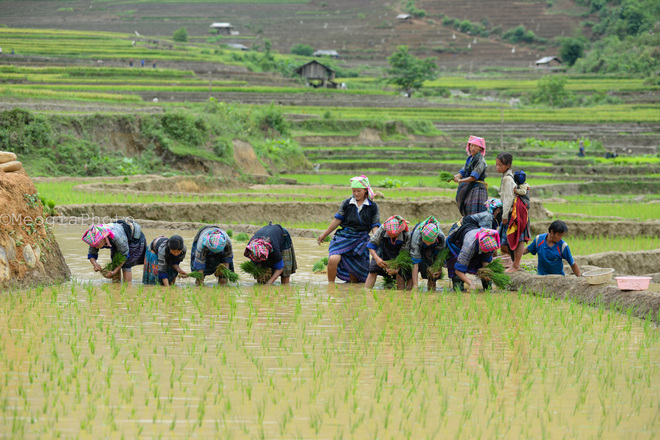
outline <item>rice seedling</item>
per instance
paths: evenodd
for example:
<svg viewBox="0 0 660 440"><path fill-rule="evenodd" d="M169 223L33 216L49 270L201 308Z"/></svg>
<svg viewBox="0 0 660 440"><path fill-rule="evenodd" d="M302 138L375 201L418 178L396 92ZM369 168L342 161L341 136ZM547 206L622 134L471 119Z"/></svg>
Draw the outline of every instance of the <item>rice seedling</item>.
<svg viewBox="0 0 660 440"><path fill-rule="evenodd" d="M240 266L241 270L252 276L260 283L265 283L271 278L272 274L272 268L264 267L249 260L244 262Z"/></svg>
<svg viewBox="0 0 660 440"><path fill-rule="evenodd" d="M115 269L119 267L126 261L126 257L122 254L120 252L116 252L112 258L112 259L107 265L102 268L102 271L105 273L114 271Z"/></svg>
<svg viewBox="0 0 660 440"><path fill-rule="evenodd" d="M323 274L327 272L328 258L329 257L324 257L316 262L313 266L312 271L315 273L319 274Z"/></svg>
<svg viewBox="0 0 660 440"><path fill-rule="evenodd" d="M448 182L453 180L454 179L454 175L452 173L445 171L441 171L439 177L441 182Z"/></svg>
<svg viewBox="0 0 660 440"><path fill-rule="evenodd" d="M250 237L247 233L241 232L236 235L235 240L238 242L245 242L249 241Z"/></svg>
<svg viewBox="0 0 660 440"><path fill-rule="evenodd" d="M401 272L408 272L412 271L413 267L413 262L409 252L407 251L400 251L397 257L391 260L387 260L386 262L389 269L398 270Z"/></svg>
<svg viewBox="0 0 660 440"><path fill-rule="evenodd" d="M444 247L435 258L432 265L427 269L427 276L431 279L435 279L435 274L439 274L438 279L443 279L443 268L446 261L449 257L451 253L448 247Z"/></svg>
<svg viewBox="0 0 660 440"><path fill-rule="evenodd" d="M205 277L203 272L201 271L193 271L188 273L188 276L197 280L203 280L204 278Z"/></svg>
<svg viewBox="0 0 660 440"><path fill-rule="evenodd" d="M220 278L225 278L230 282L234 283L238 281L240 277L239 276L239 275L232 271L228 268L222 264L220 264L216 270L215 275L216 276Z"/></svg>

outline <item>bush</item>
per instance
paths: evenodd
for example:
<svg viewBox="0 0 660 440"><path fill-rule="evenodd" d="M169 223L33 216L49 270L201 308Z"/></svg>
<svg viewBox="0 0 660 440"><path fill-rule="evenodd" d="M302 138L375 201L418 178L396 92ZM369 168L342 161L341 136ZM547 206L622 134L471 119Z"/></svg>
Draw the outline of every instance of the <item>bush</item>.
<svg viewBox="0 0 660 440"><path fill-rule="evenodd" d="M537 82L537 89L533 96L533 102L539 104L546 104L552 107L566 107L571 106L572 94L565 90L566 78L558 75L546 75Z"/></svg>
<svg viewBox="0 0 660 440"><path fill-rule="evenodd" d="M561 46L559 50L559 55L562 61L569 66L573 66L577 60L583 56L585 45L582 41L574 38L563 38Z"/></svg>
<svg viewBox="0 0 660 440"><path fill-rule="evenodd" d="M188 40L188 35L187 31L185 27L183 27L176 30L173 34L173 40L179 42L187 42Z"/></svg>
<svg viewBox="0 0 660 440"><path fill-rule="evenodd" d="M314 49L311 45L305 44L296 44L292 46L291 51L292 54L303 56L312 56L314 51Z"/></svg>
<svg viewBox="0 0 660 440"><path fill-rule="evenodd" d="M254 120L257 126L263 133L267 133L273 130L277 132L280 135L288 136L290 133L290 126L288 120L285 118L281 109L271 102L271 104L267 107L256 109L254 116Z"/></svg>

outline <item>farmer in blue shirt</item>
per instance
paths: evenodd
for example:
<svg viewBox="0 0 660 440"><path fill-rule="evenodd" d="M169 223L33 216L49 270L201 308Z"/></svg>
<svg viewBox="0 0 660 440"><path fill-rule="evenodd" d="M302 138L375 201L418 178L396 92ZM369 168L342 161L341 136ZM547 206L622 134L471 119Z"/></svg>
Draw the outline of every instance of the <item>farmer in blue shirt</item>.
<svg viewBox="0 0 660 440"><path fill-rule="evenodd" d="M524 251L523 254L531 253L533 255L538 255L538 275L565 275L563 268L563 260L566 260L571 267L576 276L580 277L581 273L571 254L569 247L562 239L564 235L568 230L567 224L560 220L555 220L549 227L549 233L538 235Z"/></svg>

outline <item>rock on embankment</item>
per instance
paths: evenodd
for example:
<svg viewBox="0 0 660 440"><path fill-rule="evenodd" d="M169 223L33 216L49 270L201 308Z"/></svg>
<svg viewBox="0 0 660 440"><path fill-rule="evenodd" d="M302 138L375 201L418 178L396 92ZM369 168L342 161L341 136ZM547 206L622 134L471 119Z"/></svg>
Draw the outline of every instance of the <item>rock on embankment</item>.
<svg viewBox="0 0 660 440"><path fill-rule="evenodd" d="M531 274L524 272L518 272L511 275L512 283L508 290L516 290L520 289L522 293L554 298L559 299L571 299L586 304L597 306L602 305L610 309L621 311L631 310L632 315L641 318L647 318L657 322L660 308L660 293L649 291L620 291L616 285L589 285L585 279L572 276L551 275L541 276Z"/></svg>
<svg viewBox="0 0 660 440"><path fill-rule="evenodd" d="M41 203L36 195L37 190L23 169L11 172L0 171L0 288L25 287L41 283L66 281L70 276L70 272L54 236L45 219Z"/></svg>
<svg viewBox="0 0 660 440"><path fill-rule="evenodd" d="M141 204L91 204L58 206L58 211L65 216L95 216L101 218L131 217L141 219L176 222L235 223L267 223L271 220L275 223L286 222L330 222L339 207L339 202L243 202L211 203L163 203ZM461 217L455 202L451 197L437 197L420 200L412 200L407 198L378 200L381 222L393 215L400 215L409 220L421 220L433 214L440 222L453 222ZM534 218L548 218L548 213L539 201L533 201L530 215Z"/></svg>

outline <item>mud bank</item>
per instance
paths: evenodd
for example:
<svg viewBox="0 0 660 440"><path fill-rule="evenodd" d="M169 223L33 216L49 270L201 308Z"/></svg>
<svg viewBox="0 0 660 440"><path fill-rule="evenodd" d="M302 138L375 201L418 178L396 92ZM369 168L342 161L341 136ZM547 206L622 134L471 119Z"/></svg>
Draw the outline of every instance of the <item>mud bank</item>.
<svg viewBox="0 0 660 440"><path fill-rule="evenodd" d="M87 204L58 206L58 211L65 216L130 217L138 219L212 223L220 221L224 223L267 223L271 220L275 223L296 221L305 222L329 222L338 209L338 203L326 202L272 202L265 203L253 202L231 203L162 203L140 204ZM421 220L433 214L441 222L453 222L461 217L454 200L447 197L436 197L425 200L395 199L382 200L378 202L381 221L392 215L400 215L411 221ZM532 202L531 214L532 218L548 218L548 213L540 202Z"/></svg>
<svg viewBox="0 0 660 440"><path fill-rule="evenodd" d="M24 170L8 173L0 172L0 289L17 287L23 288L42 283L62 282L70 278L70 272L51 229L47 225L41 203L36 195L37 190Z"/></svg>
<svg viewBox="0 0 660 440"><path fill-rule="evenodd" d="M607 236L614 237L660 236L660 222L656 221L647 222L625 221L588 221L584 222L565 220L569 230L565 238L570 242L570 237ZM532 236L548 232L548 228L552 221L534 221L537 217L532 214L529 216L533 221L531 225L531 230Z"/></svg>
<svg viewBox="0 0 660 440"><path fill-rule="evenodd" d="M631 310L633 316L650 319L658 323L658 314L660 307L660 293L649 291L621 291L614 285L589 285L585 279L572 276L561 276L557 275L545 276L534 275L523 272L518 272L511 275L512 283L508 289L515 291L520 289L522 293L558 299L570 299L586 304L596 306L604 305L606 308L619 311L626 311Z"/></svg>
<svg viewBox="0 0 660 440"><path fill-rule="evenodd" d="M627 275L645 275L657 273L660 269L660 249L655 250L628 252L608 252L593 254L585 256L574 256L575 260L581 268L587 266L594 266L604 268L614 268L616 274Z"/></svg>

